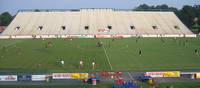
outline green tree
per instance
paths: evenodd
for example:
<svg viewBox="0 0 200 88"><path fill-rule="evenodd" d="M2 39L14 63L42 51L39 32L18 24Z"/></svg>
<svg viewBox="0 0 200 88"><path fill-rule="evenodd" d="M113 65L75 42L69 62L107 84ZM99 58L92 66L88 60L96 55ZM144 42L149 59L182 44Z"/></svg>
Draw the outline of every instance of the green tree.
<svg viewBox="0 0 200 88"><path fill-rule="evenodd" d="M149 6L145 4L143 4L139 6L134 9L135 10L140 10L138 11L145 10L162 10L160 11L164 10L173 11L178 17L189 29L193 29L194 25L200 25L200 5L196 5L192 6L187 5L183 6L183 8L179 10L178 9L173 7L169 7L169 6L165 4L154 6ZM199 19L198 22L194 22L194 18L198 18ZM198 29L200 33L200 28L198 28ZM195 31L191 30L192 31L194 32Z"/></svg>
<svg viewBox="0 0 200 88"><path fill-rule="evenodd" d="M9 14L11 13L5 12L1 14L0 17L0 26L8 26L12 20L12 16Z"/></svg>
<svg viewBox="0 0 200 88"><path fill-rule="evenodd" d="M160 5L158 5L153 9L169 9L168 5L164 4Z"/></svg>
<svg viewBox="0 0 200 88"><path fill-rule="evenodd" d="M138 10L138 11L150 9L150 7L148 6L149 5L143 4L139 6L134 9L134 10Z"/></svg>
<svg viewBox="0 0 200 88"><path fill-rule="evenodd" d="M183 17L180 17L182 21L185 25L187 25L188 28L192 28L192 27L194 24L193 20L196 16L195 8L194 8L191 6L190 6L187 5L183 7L180 11L181 15L179 15Z"/></svg>

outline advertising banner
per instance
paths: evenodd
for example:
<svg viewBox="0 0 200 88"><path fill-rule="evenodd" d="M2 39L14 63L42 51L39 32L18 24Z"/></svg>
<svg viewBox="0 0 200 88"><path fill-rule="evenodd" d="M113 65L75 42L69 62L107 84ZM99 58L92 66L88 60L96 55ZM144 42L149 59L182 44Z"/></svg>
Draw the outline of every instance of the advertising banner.
<svg viewBox="0 0 200 88"><path fill-rule="evenodd" d="M68 38L76 38L77 35L68 35Z"/></svg>
<svg viewBox="0 0 200 88"><path fill-rule="evenodd" d="M31 81L31 75L19 75L17 76L18 80L19 81Z"/></svg>
<svg viewBox="0 0 200 88"><path fill-rule="evenodd" d="M87 35L87 38L94 38L94 35Z"/></svg>
<svg viewBox="0 0 200 88"><path fill-rule="evenodd" d="M180 77L180 72L178 71L173 71L169 72L146 72L145 74L146 76L157 77Z"/></svg>
<svg viewBox="0 0 200 88"><path fill-rule="evenodd" d="M123 35L112 35L113 38L123 38Z"/></svg>
<svg viewBox="0 0 200 88"><path fill-rule="evenodd" d="M129 38L133 35L122 35L124 39L125 38Z"/></svg>
<svg viewBox="0 0 200 88"><path fill-rule="evenodd" d="M17 81L17 75L0 75L0 81Z"/></svg>
<svg viewBox="0 0 200 88"><path fill-rule="evenodd" d="M95 35L96 38L110 38L112 36L108 35Z"/></svg>
<svg viewBox="0 0 200 88"><path fill-rule="evenodd" d="M163 72L146 72L145 76L158 77L163 77Z"/></svg>
<svg viewBox="0 0 200 88"><path fill-rule="evenodd" d="M102 29L99 29L98 32L110 32L110 30L106 28Z"/></svg>
<svg viewBox="0 0 200 88"><path fill-rule="evenodd" d="M200 79L200 73L196 73L196 78L199 79Z"/></svg>
<svg viewBox="0 0 200 88"><path fill-rule="evenodd" d="M52 77L53 75L53 79L87 79L89 74L87 73L53 73Z"/></svg>
<svg viewBox="0 0 200 88"><path fill-rule="evenodd" d="M178 71L174 71L172 72L164 72L163 75L165 77L180 77L180 72Z"/></svg>
<svg viewBox="0 0 200 88"><path fill-rule="evenodd" d="M53 79L71 79L71 73L53 73L53 76L52 74Z"/></svg>
<svg viewBox="0 0 200 88"><path fill-rule="evenodd" d="M32 75L32 81L45 81L48 76L46 75Z"/></svg>
<svg viewBox="0 0 200 88"><path fill-rule="evenodd" d="M88 77L88 73L71 73L71 78L74 79L87 79Z"/></svg>

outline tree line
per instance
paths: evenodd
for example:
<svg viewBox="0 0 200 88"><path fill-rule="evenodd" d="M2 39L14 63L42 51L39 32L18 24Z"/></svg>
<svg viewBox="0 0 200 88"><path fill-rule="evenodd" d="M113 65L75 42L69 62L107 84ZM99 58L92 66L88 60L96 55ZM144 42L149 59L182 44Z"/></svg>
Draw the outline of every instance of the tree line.
<svg viewBox="0 0 200 88"><path fill-rule="evenodd" d="M200 31L200 26L199 28L200 22L200 5L196 5L192 6L186 5L184 6L180 9L175 8L173 7L169 7L169 6L165 4L161 5L159 5L153 6L155 5L150 6L146 4L142 4L132 10L140 11L144 11L148 10L155 11L155 10L160 11L173 11L184 24L195 33L199 33ZM8 26L10 22L11 22L14 17L15 16L12 16L9 12L5 12L0 15L0 26ZM34 11L38 12L39 10L37 9Z"/></svg>
<svg viewBox="0 0 200 88"><path fill-rule="evenodd" d="M9 25L13 18L13 17L9 12L5 12L1 14L0 17L0 26L8 26Z"/></svg>
<svg viewBox="0 0 200 88"><path fill-rule="evenodd" d="M200 5L196 5L192 6L186 5L184 6L180 9L179 9L172 7L167 6L169 5L163 4L164 5L151 6L144 4L143 4L139 6L132 10L141 11L145 10L156 11L154 10L161 11L173 11L182 22L190 29L195 33L199 33L200 31L200 25L199 27L200 23Z"/></svg>

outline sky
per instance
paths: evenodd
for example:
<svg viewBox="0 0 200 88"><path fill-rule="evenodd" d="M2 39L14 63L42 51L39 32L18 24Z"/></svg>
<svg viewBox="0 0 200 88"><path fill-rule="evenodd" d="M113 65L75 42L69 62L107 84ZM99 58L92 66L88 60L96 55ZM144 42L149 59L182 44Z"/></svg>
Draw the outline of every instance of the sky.
<svg viewBox="0 0 200 88"><path fill-rule="evenodd" d="M89 8L108 8L125 9L133 9L133 8L138 6L141 4L155 5L166 4L169 6L175 7L180 9L181 8L185 5L200 5L200 0L0 0L0 13L6 12L7 11L14 15L16 14L18 10L25 9L72 9Z"/></svg>

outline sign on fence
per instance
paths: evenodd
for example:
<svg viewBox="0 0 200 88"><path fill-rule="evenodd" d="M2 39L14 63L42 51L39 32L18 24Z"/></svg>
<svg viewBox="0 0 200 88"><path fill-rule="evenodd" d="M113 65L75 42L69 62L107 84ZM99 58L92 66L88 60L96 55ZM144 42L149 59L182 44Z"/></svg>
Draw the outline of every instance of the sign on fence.
<svg viewBox="0 0 200 88"><path fill-rule="evenodd" d="M45 81L48 76L46 75L32 75L32 81Z"/></svg>
<svg viewBox="0 0 200 88"><path fill-rule="evenodd" d="M53 73L52 77L54 78L52 79L71 79L71 74L69 73Z"/></svg>
<svg viewBox="0 0 200 88"><path fill-rule="evenodd" d="M146 76L157 77L180 77L180 72L178 71L173 71L169 72L146 72L145 74Z"/></svg>
<svg viewBox="0 0 200 88"><path fill-rule="evenodd" d="M200 79L200 73L196 73L196 78L199 79Z"/></svg>
<svg viewBox="0 0 200 88"><path fill-rule="evenodd" d="M53 73L52 77L53 75L53 79L87 79L88 77L88 73Z"/></svg>
<svg viewBox="0 0 200 88"><path fill-rule="evenodd" d="M71 73L71 78L74 79L87 79L88 77L88 73Z"/></svg>
<svg viewBox="0 0 200 88"><path fill-rule="evenodd" d="M172 72L164 72L163 75L165 77L180 77L180 72L178 71L174 71Z"/></svg>
<svg viewBox="0 0 200 88"><path fill-rule="evenodd" d="M0 81L17 81L17 75L0 75Z"/></svg>
<svg viewBox="0 0 200 88"><path fill-rule="evenodd" d="M31 75L18 75L17 79L18 77L18 81L31 81Z"/></svg>

